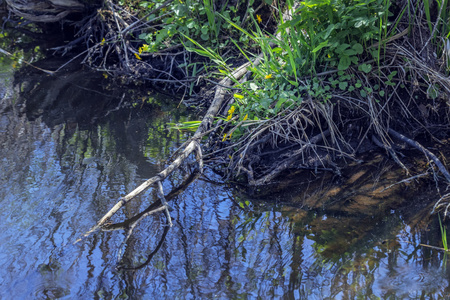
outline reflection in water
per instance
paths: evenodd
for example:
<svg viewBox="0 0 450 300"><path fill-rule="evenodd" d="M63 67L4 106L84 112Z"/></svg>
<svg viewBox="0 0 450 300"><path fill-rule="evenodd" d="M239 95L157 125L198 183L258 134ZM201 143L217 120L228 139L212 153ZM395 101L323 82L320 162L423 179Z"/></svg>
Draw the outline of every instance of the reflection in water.
<svg viewBox="0 0 450 300"><path fill-rule="evenodd" d="M311 188L315 183L311 181L308 187L290 182L290 192L267 196L265 201L247 197L230 187L213 183L218 177L210 172L199 178L182 170L176 172L164 182L164 191L174 191L166 196L172 208L173 227L168 228L164 213L145 215L146 210L159 206L156 191L150 190L129 204L111 220L114 224L78 243L72 244L86 231L122 196L162 169L162 159L177 148L185 138L180 132L164 131L164 124L179 118L167 106L164 110L156 106L149 110L117 108L124 92L105 89L92 74L74 73L69 80L56 79L44 80L37 86L31 81L26 84L34 87L19 96L13 93L7 76L3 77L3 89L0 110L0 202L0 267L0 298L11 299L79 298L186 299L284 298L289 299L423 299L446 298L449 294L449 274L447 270L447 255L418 244L441 245L437 223L417 222L428 211L425 193L415 201L402 197L399 190L395 190L394 199L385 193L379 200L369 192L380 186L368 185L368 178L375 175L379 184L385 184L394 171L347 174L348 182L328 185L336 180L325 176L320 189ZM86 109L94 100L104 106L102 110ZM74 114L77 107L84 107L82 116ZM381 159L375 163L378 169L385 162ZM81 93L73 92L83 86Z"/></svg>

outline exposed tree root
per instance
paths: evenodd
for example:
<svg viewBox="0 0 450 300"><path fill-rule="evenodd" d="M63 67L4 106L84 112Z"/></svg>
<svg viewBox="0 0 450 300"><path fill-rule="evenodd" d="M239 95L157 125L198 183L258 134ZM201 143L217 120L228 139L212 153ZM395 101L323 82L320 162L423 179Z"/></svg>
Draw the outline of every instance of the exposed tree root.
<svg viewBox="0 0 450 300"><path fill-rule="evenodd" d="M406 143L412 147L419 150L424 153L427 158L433 161L434 164L438 167L439 171L443 174L449 184L450 182L450 174L440 160L434 154L419 143L418 142L406 137L403 135L397 132L392 129L389 129L389 134L390 134L397 139L401 141Z"/></svg>
<svg viewBox="0 0 450 300"><path fill-rule="evenodd" d="M83 11L85 7L84 4L75 0L58 0L38 1L16 0L6 0L10 11L19 16L30 21L35 22L51 23L61 21L71 13L76 12Z"/></svg>

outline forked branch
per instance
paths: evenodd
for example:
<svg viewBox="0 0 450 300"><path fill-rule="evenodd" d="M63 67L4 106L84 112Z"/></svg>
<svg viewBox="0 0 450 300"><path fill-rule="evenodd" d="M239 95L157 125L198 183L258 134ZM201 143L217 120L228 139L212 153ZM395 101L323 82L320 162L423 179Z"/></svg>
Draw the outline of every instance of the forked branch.
<svg viewBox="0 0 450 300"><path fill-rule="evenodd" d="M201 139L213 124L214 119L223 103L225 98L226 90L223 86L229 86L233 80L237 80L244 76L250 63L246 63L234 71L231 76L223 79L216 88L215 96L199 127L195 133L191 140L185 148L169 166L155 176L147 180L134 190L122 198L98 221L96 225L92 227L89 231L84 234L85 237L97 230L121 208L130 201L145 191L153 185L158 184L158 193L159 193L168 218L170 221L170 216L168 210L168 203L163 199L164 195L161 182L166 178L174 171L179 168L189 155L195 151L200 167L202 170L203 162L200 144Z"/></svg>

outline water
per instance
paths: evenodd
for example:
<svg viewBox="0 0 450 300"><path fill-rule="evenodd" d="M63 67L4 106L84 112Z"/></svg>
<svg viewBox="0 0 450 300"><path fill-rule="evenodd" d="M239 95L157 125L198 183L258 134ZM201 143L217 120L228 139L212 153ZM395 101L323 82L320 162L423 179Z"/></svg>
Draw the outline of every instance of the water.
<svg viewBox="0 0 450 300"><path fill-rule="evenodd" d="M0 136L0 299L354 299L447 299L450 294L449 286L448 257L441 252L418 244L440 246L439 226L435 218L428 215L433 201L428 198L426 188L401 184L379 194L372 191L399 181L401 172L377 154L367 165L357 166L339 179L325 173L312 174L310 179L288 178L275 186L279 191L255 198L234 186L221 183L220 178L210 171L198 178L191 174L187 165L164 181L164 190L172 208L173 227L168 227L164 214L159 213L141 218L143 212L159 199L152 188L121 210L112 220L116 225L74 243L110 209L118 199L164 168L164 161L187 138L187 134L167 130L165 123L182 121L186 113L175 107L179 101L112 87L101 75L78 71L52 78L37 74L14 80L12 71L4 70L1 77ZM144 97L154 103L127 107L123 98Z"/></svg>

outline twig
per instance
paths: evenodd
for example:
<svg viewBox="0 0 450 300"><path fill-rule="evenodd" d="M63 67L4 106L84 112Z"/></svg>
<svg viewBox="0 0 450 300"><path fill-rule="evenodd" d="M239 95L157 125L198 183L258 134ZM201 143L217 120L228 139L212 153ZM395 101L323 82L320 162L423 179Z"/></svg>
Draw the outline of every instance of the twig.
<svg viewBox="0 0 450 300"><path fill-rule="evenodd" d="M169 206L165 198L161 181L159 181L157 182L158 188L158 194L160 198L164 208L168 222L171 228L173 226L170 215L169 210Z"/></svg>
<svg viewBox="0 0 450 300"><path fill-rule="evenodd" d="M427 46L432 39L437 29L437 27L439 23L444 5L444 3L441 3L441 6L438 15L436 19L436 22L434 26L430 36L429 38L423 47L419 52L418 55L420 55ZM425 6L427 2L424 2L424 4Z"/></svg>
<svg viewBox="0 0 450 300"><path fill-rule="evenodd" d="M450 252L450 249L448 250L445 249L440 247L428 245L426 244L418 244L418 246L420 246L430 248L436 250L438 250L446 252ZM410 244L415 245L415 244L409 241L401 240L401 242L409 243Z"/></svg>
<svg viewBox="0 0 450 300"><path fill-rule="evenodd" d="M429 175L428 172L426 172L421 174L420 174L407 178L395 183L390 185L382 190L381 192L385 192L384 191L391 188L396 185L406 182L410 182L412 180L425 176Z"/></svg>
<svg viewBox="0 0 450 300"><path fill-rule="evenodd" d="M27 62L28 61L23 60L24 63L28 65L41 71L50 75L54 75L55 73L55 71L53 71L42 69L33 65L32 64ZM2 53L6 55L11 57L16 58L15 55L14 55L7 51L0 48L0 53Z"/></svg>

